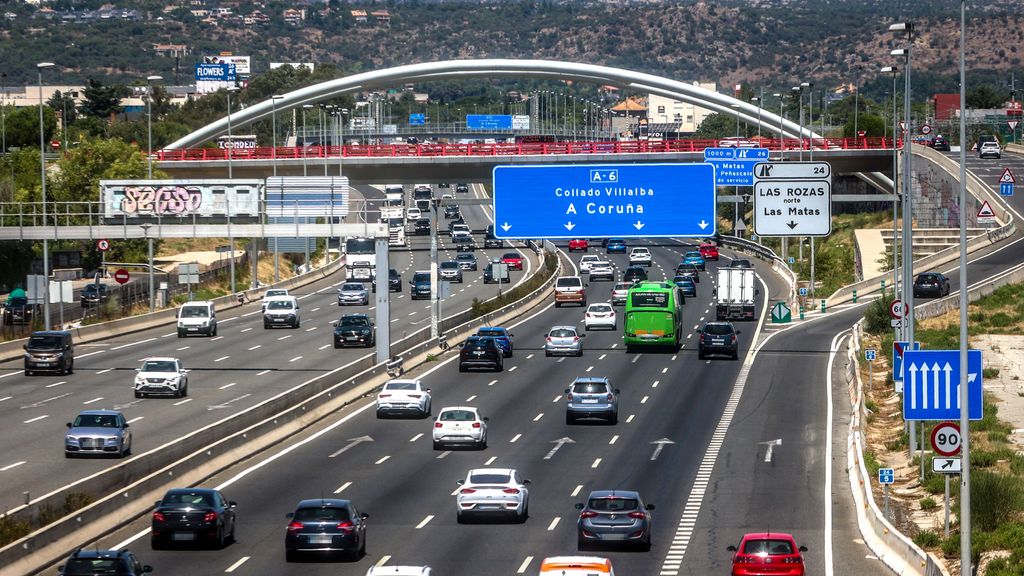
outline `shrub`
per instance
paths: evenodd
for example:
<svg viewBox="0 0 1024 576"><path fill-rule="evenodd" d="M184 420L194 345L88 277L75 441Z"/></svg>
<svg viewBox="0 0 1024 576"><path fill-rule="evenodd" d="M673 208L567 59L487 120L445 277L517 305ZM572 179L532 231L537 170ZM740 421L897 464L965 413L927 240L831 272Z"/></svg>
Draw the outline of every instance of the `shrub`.
<svg viewBox="0 0 1024 576"><path fill-rule="evenodd" d="M933 498L929 497L925 497L920 500L919 503L921 510L928 511L933 510L937 508L937 503Z"/></svg>
<svg viewBox="0 0 1024 576"><path fill-rule="evenodd" d="M979 470L971 475L971 500L972 518L977 528L981 530L992 531L1004 523L1018 517L1024 509L1024 479L999 473L994 473L983 470Z"/></svg>
<svg viewBox="0 0 1024 576"><path fill-rule="evenodd" d="M933 548L938 547L942 540L938 534L930 530L923 530L913 537L913 541L919 546L923 548Z"/></svg>
<svg viewBox="0 0 1024 576"><path fill-rule="evenodd" d="M863 455L864 463L870 477L876 477L881 466L877 459L876 455L871 450L865 450Z"/></svg>
<svg viewBox="0 0 1024 576"><path fill-rule="evenodd" d="M867 308L864 315L865 320L864 327L865 331L871 334L876 335L886 334L892 331L890 320L890 306L894 298L891 294L885 294L880 298L871 303Z"/></svg>

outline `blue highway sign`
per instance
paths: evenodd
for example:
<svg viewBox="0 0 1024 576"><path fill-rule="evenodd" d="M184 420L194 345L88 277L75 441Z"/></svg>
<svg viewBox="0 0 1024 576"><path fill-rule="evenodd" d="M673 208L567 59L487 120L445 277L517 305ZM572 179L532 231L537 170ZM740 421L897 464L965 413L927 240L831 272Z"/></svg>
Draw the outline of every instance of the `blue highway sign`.
<svg viewBox="0 0 1024 576"><path fill-rule="evenodd" d="M866 349L865 352L865 359L868 361L875 361L876 357L876 350L874 349Z"/></svg>
<svg viewBox="0 0 1024 576"><path fill-rule="evenodd" d="M878 472L878 482L883 485L888 484L894 484L894 468L880 468Z"/></svg>
<svg viewBox="0 0 1024 576"><path fill-rule="evenodd" d="M466 116L467 129L473 129L512 130L512 115L493 115L471 114Z"/></svg>
<svg viewBox="0 0 1024 576"><path fill-rule="evenodd" d="M1014 195L1014 183L1000 183L1000 194L1003 196L1009 197Z"/></svg>
<svg viewBox="0 0 1024 576"><path fill-rule="evenodd" d="M808 294L808 290L806 287L802 287L798 289L798 291L800 296L807 296Z"/></svg>
<svg viewBox="0 0 1024 576"><path fill-rule="evenodd" d="M893 359L892 363L893 369L893 378L894 382L903 382L903 366L904 352L909 348L909 343L905 341L893 341ZM914 350L920 350L920 342L914 342Z"/></svg>
<svg viewBox="0 0 1024 576"><path fill-rule="evenodd" d="M711 164L610 164L606 165L550 165L500 166L493 169L493 194L495 218L495 235L499 238L655 237L701 237L714 235L716 218L714 168Z"/></svg>
<svg viewBox="0 0 1024 576"><path fill-rule="evenodd" d="M704 149L704 161L714 165L716 169L716 185L725 186L754 186L754 165L769 160L769 150L764 148L709 148Z"/></svg>
<svg viewBox="0 0 1024 576"><path fill-rule="evenodd" d="M903 404L905 420L958 420L960 416L960 350L906 350L904 354L904 396ZM983 414L982 395L982 355L980 350L968 350L968 395L970 420L980 420Z"/></svg>
<svg viewBox="0 0 1024 576"><path fill-rule="evenodd" d="M413 113L409 115L409 125L424 125L426 122L425 114L419 113Z"/></svg>

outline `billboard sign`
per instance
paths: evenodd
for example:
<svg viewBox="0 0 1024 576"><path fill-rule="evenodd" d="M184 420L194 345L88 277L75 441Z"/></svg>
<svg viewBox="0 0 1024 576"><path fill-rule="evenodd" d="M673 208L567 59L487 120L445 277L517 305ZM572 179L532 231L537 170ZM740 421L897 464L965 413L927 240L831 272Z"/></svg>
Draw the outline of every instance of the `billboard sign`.
<svg viewBox="0 0 1024 576"><path fill-rule="evenodd" d="M119 220L123 218L145 218L196 217L203 218L227 216L229 210L232 217L245 216L258 217L263 184L261 180L236 180L100 180L100 191L104 209L104 217Z"/></svg>
<svg viewBox="0 0 1024 576"><path fill-rule="evenodd" d="M242 75L249 75L251 72L251 56L246 56L218 55L220 56L203 56L203 64L234 65L236 73Z"/></svg>
<svg viewBox="0 0 1024 576"><path fill-rule="evenodd" d="M232 82L237 80L237 71L233 64L212 64L200 63L195 65L195 79L197 82L202 81L215 81Z"/></svg>
<svg viewBox="0 0 1024 576"><path fill-rule="evenodd" d="M266 214L271 217L299 217L303 216L324 217L344 217L348 215L349 182L347 177L303 177L271 177L266 179Z"/></svg>
<svg viewBox="0 0 1024 576"><path fill-rule="evenodd" d="M530 115L512 115L512 130L530 130Z"/></svg>

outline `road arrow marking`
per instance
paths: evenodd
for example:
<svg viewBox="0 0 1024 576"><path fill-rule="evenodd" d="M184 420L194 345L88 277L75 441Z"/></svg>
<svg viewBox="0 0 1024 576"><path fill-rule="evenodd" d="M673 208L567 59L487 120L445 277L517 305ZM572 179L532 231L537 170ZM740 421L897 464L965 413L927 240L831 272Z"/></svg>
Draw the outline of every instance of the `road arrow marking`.
<svg viewBox="0 0 1024 576"><path fill-rule="evenodd" d="M567 230L571 231L575 226L571 221L564 225L564 226Z"/></svg>
<svg viewBox="0 0 1024 576"><path fill-rule="evenodd" d="M639 231L644 227L644 224L638 220L637 222L632 225Z"/></svg>
<svg viewBox="0 0 1024 576"><path fill-rule="evenodd" d="M650 458L651 461L656 461L666 444L668 445L676 443L666 438L663 438L649 443L656 446Z"/></svg>
<svg viewBox="0 0 1024 576"><path fill-rule="evenodd" d="M792 219L790 223L787 223L787 225L790 229L794 229L799 225L793 220Z"/></svg>
<svg viewBox="0 0 1024 576"><path fill-rule="evenodd" d="M369 436L363 436L357 438L349 439L349 444L329 455L329 458L333 458L358 445L365 442L370 442L375 441Z"/></svg>
<svg viewBox="0 0 1024 576"><path fill-rule="evenodd" d="M775 446L782 446L782 439L778 439L770 441L760 443L766 446L766 451L765 455L764 462L768 463L772 462L773 450Z"/></svg>
<svg viewBox="0 0 1024 576"><path fill-rule="evenodd" d="M698 225L702 230L707 228L706 227L710 224L703 219L698 224Z"/></svg>
<svg viewBox="0 0 1024 576"><path fill-rule="evenodd" d="M569 443L575 443L570 437L564 437L557 440L552 441L555 445L546 455L543 459L546 460L550 460L564 444Z"/></svg>
<svg viewBox="0 0 1024 576"><path fill-rule="evenodd" d="M503 230L507 232L511 227L506 221L501 227Z"/></svg>

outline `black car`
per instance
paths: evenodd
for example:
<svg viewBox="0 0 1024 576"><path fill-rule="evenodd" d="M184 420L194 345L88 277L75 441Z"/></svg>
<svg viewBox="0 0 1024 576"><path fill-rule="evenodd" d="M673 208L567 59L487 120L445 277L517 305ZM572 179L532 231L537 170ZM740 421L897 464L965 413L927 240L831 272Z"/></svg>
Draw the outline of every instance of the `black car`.
<svg viewBox="0 0 1024 576"><path fill-rule="evenodd" d="M431 235L431 222L429 218L422 217L415 220L413 227L414 234L419 235Z"/></svg>
<svg viewBox="0 0 1024 576"><path fill-rule="evenodd" d="M103 304L108 300L110 292L109 287L105 284L90 283L84 287L80 295L80 303L83 308L91 307Z"/></svg>
<svg viewBox="0 0 1024 576"><path fill-rule="evenodd" d="M748 259L733 259L730 263L730 268L753 268L752 262Z"/></svg>
<svg viewBox="0 0 1024 576"><path fill-rule="evenodd" d="M950 294L950 288L949 279L941 273L935 272L927 272L917 275L913 285L913 295L915 298L922 297L942 297Z"/></svg>
<svg viewBox="0 0 1024 576"><path fill-rule="evenodd" d="M3 310L4 322L5 325L12 325L17 324L26 325L31 324L35 313L39 307L37 304L29 304L27 297L23 296L12 296L8 298Z"/></svg>
<svg viewBox="0 0 1024 576"><path fill-rule="evenodd" d="M944 137L939 134L932 139L931 144L932 148L938 151L950 151L950 144L948 140Z"/></svg>
<svg viewBox="0 0 1024 576"><path fill-rule="evenodd" d="M229 541L235 541L236 511L237 503L226 499L219 490L200 488L175 488L166 492L162 499L156 502L156 507L152 515L151 532L151 545L154 550L159 550L171 544L196 544L204 542L222 549Z"/></svg>
<svg viewBox="0 0 1024 576"><path fill-rule="evenodd" d="M127 549L120 550L76 549L62 566L58 566L58 574L62 576L95 576L101 574L105 576L139 576L143 574L152 572L152 566L144 565Z"/></svg>
<svg viewBox="0 0 1024 576"><path fill-rule="evenodd" d="M402 280L401 275L395 268L390 268L388 276L388 292L402 292ZM377 290L376 282L374 282L372 290L375 294Z"/></svg>
<svg viewBox="0 0 1024 576"><path fill-rule="evenodd" d="M430 272L426 271L416 271L410 282L410 295L411 299L429 299L431 296L431 287Z"/></svg>
<svg viewBox="0 0 1024 576"><path fill-rule="evenodd" d="M468 184L464 183L458 183L455 188L455 192L458 193L467 193L469 192L469 188Z"/></svg>
<svg viewBox="0 0 1024 576"><path fill-rule="evenodd" d="M738 342L737 335L741 333L729 322L707 322L697 333L699 334L698 347L698 359L704 359L709 355L717 354L730 356L735 361L738 357Z"/></svg>
<svg viewBox="0 0 1024 576"><path fill-rule="evenodd" d="M646 268L642 266L628 266L623 274L622 281L636 283L648 280L648 276Z"/></svg>
<svg viewBox="0 0 1024 576"><path fill-rule="evenodd" d="M474 252L476 249L476 245L471 236L467 235L457 235L452 241L456 249L456 252Z"/></svg>
<svg viewBox="0 0 1024 576"><path fill-rule="evenodd" d="M444 218L451 219L460 218L461 214L459 206L454 204L450 204L445 206L444 213Z"/></svg>
<svg viewBox="0 0 1024 576"><path fill-rule="evenodd" d="M352 560L357 560L365 554L366 538L366 522L368 514L358 512L350 500L319 498L299 501L295 511L286 515L289 522L286 530L285 541L286 561L291 562L298 560L298 555L328 555L338 552L344 553Z"/></svg>
<svg viewBox="0 0 1024 576"><path fill-rule="evenodd" d="M334 348L357 345L367 347L375 346L375 328L367 313L345 314L334 325L334 331L333 338Z"/></svg>
<svg viewBox="0 0 1024 576"><path fill-rule="evenodd" d="M68 331L37 331L32 334L24 347L24 375L30 375L40 372L53 372L57 374L71 374L74 369L74 351L72 333Z"/></svg>
<svg viewBox="0 0 1024 576"><path fill-rule="evenodd" d="M487 228L484 241L484 248L499 248L503 247L503 241L495 236L494 231L494 226L490 224Z"/></svg>
<svg viewBox="0 0 1024 576"><path fill-rule="evenodd" d="M511 278L507 271L507 265L506 268L506 274L499 278L495 277L498 266L501 263L491 262L484 268L483 279L484 284L495 283L511 283Z"/></svg>
<svg viewBox="0 0 1024 576"><path fill-rule="evenodd" d="M490 337L470 336L464 343L460 350L459 371L464 372L471 368L490 368L499 372L503 370L503 350L494 338Z"/></svg>

